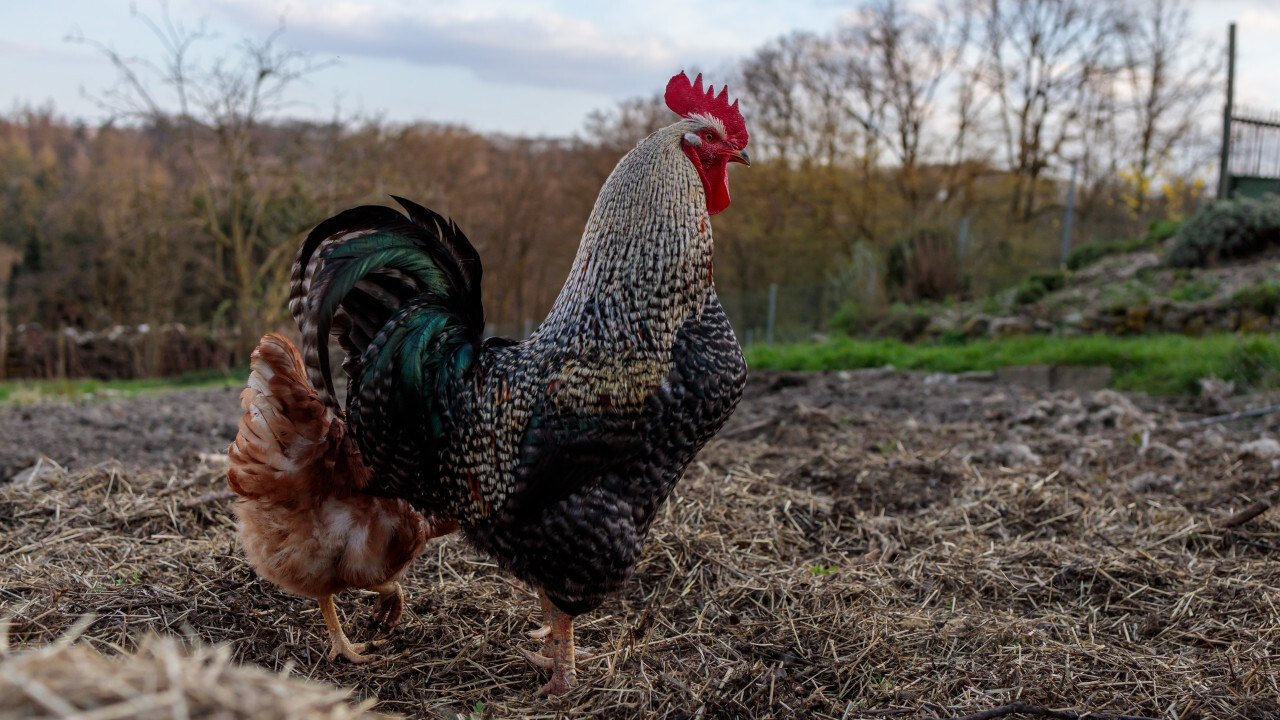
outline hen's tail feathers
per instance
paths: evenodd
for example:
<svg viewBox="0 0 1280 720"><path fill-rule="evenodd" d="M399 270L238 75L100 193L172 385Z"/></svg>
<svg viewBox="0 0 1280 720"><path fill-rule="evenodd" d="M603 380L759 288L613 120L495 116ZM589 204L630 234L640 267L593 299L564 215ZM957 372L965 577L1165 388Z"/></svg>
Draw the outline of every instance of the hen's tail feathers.
<svg viewBox="0 0 1280 720"><path fill-rule="evenodd" d="M263 337L251 357L251 371L247 386L241 395L242 414L237 436L229 450L228 484L235 493L250 499L264 498L281 501L296 501L303 498L322 498L326 491L345 487L356 491L368 484L369 473L354 442L347 436L345 424L331 408L322 403L308 381L299 350L286 337L273 333Z"/></svg>
<svg viewBox="0 0 1280 720"><path fill-rule="evenodd" d="M365 206L344 212L318 225L303 243L293 264L289 309L302 334L302 347L310 379L321 399L331 407L337 407L329 361L328 335L335 335L346 355L343 366L349 379L358 382L364 370L366 351L396 313L417 299L421 311L440 310L449 316L451 324L477 346L483 334L484 316L480 292L482 268L478 254L459 228L450 220L405 199L392 196L408 213L407 217L389 207Z"/></svg>
<svg viewBox="0 0 1280 720"><path fill-rule="evenodd" d="M478 361L485 322L480 285L482 270L478 254L455 224L432 211L397 197L407 216L389 208L369 206L349 210L319 225L303 243L293 267L290 309L301 330L305 366L322 402L337 409L328 351L328 336L336 336L346 356L342 365L348 377L348 420L379 486L371 491L389 494L435 475L439 444L445 432L451 401Z"/></svg>

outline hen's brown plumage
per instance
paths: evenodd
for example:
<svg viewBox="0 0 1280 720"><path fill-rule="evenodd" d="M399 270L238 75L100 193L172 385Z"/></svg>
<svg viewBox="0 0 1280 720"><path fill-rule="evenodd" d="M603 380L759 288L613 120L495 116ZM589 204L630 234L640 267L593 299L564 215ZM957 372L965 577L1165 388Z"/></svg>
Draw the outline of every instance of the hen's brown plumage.
<svg viewBox="0 0 1280 720"><path fill-rule="evenodd" d="M377 615L392 627L400 617L403 599L398 581L410 561L421 552L433 528L407 501L364 494L370 475L344 422L319 399L307 380L300 353L286 337L269 333L252 354L250 382L241 395L243 413L237 438L229 450L228 486L239 495L234 507L240 522L240 536L249 562L262 577L297 595L319 600L333 643L331 657L340 654L356 663L370 658L346 640L333 609L331 595L351 587L379 591Z"/></svg>

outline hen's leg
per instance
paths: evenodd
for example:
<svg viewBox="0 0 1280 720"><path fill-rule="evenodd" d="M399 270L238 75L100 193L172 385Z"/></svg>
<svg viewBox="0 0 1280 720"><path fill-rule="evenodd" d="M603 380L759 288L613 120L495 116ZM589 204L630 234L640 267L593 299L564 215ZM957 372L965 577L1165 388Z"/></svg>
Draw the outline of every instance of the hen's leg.
<svg viewBox="0 0 1280 720"><path fill-rule="evenodd" d="M366 589L379 593L379 596L373 605L373 621L385 631L389 631L395 628L402 617L404 601L404 592L402 586L395 580Z"/></svg>
<svg viewBox="0 0 1280 720"><path fill-rule="evenodd" d="M379 594L379 598L375 601L373 611L374 620L385 632L394 629L402 618L405 594L403 588L398 581L406 572L407 568L402 570L390 580L384 583L366 588ZM425 540L430 540L450 534L460 529L458 523L452 520L441 520L431 516L426 519L427 531Z"/></svg>
<svg viewBox="0 0 1280 720"><path fill-rule="evenodd" d="M328 659L332 660L340 655L349 661L355 663L365 663L380 659L375 655L364 655L360 654L371 647L370 643L352 644L344 634L333 603L331 594L318 599L328 630L332 645Z"/></svg>

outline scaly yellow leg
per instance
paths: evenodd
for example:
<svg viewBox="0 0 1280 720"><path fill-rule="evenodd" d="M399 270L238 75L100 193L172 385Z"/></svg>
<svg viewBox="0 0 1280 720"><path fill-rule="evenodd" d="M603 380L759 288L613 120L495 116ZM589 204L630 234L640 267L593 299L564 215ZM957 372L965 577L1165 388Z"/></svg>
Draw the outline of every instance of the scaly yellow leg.
<svg viewBox="0 0 1280 720"><path fill-rule="evenodd" d="M362 655L361 653L371 648L371 643L352 644L344 634L331 595L318 599L328 630L332 645L328 659L333 660L340 655L352 663L367 663L380 659L375 655Z"/></svg>

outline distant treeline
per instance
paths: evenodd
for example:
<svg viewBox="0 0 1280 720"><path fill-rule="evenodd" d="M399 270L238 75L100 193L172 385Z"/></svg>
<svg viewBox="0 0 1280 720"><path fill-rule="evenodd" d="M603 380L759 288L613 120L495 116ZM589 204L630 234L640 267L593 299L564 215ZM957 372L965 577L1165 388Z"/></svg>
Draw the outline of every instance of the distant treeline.
<svg viewBox="0 0 1280 720"><path fill-rule="evenodd" d="M867 306L992 291L1058 262L1060 225L1070 163L1078 165L1075 243L1132 237L1154 219L1186 213L1197 201L1210 154L1194 120L1215 84L1217 56L1193 44L1184 1L1125 3L1094 0L971 0L916 13L905 2L872 1L827 34L790 34L762 47L726 77L748 119L754 167L731 170L732 207L715 218L717 283L723 294L818 283ZM592 115L574 139L543 139L481 134L462 127L341 118L328 123L281 121L290 85L317 68L307 56L280 49L276 35L222 64L186 67L187 55L142 65L88 40L122 71L120 84L100 95L118 119L96 128L65 120L52 109L23 109L0 118L0 338L34 322L49 330L183 324L227 337L243 353L265 328L285 327L288 268L300 237L320 220L347 207L403 195L452 217L477 246L485 263L485 303L490 322L509 327L540 318L559 290L597 191L618 159L642 136L674 119L656 93ZM152 25L172 48L202 40L165 20ZM163 351L138 355L160 372Z"/></svg>

